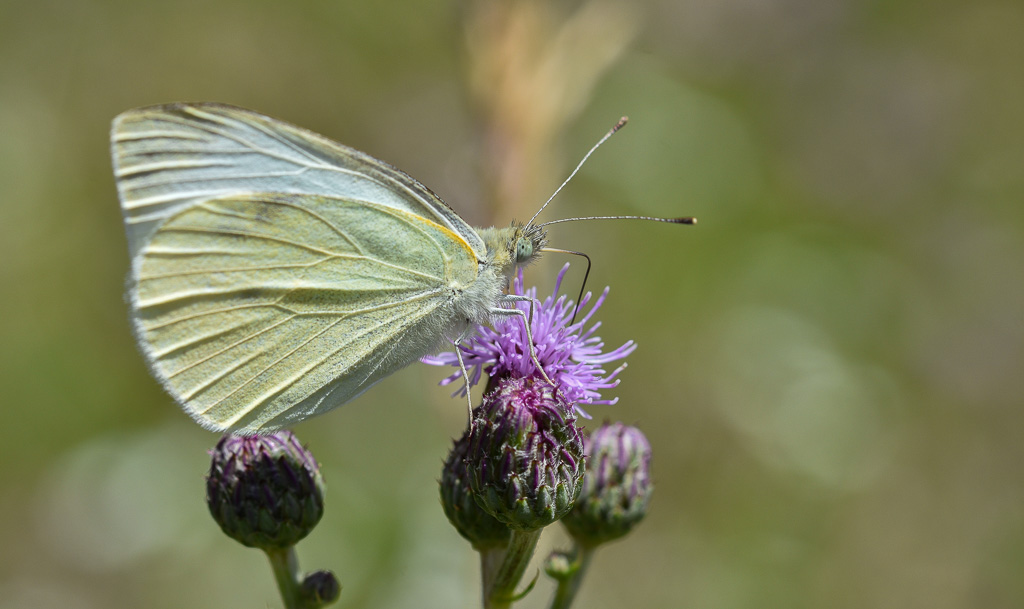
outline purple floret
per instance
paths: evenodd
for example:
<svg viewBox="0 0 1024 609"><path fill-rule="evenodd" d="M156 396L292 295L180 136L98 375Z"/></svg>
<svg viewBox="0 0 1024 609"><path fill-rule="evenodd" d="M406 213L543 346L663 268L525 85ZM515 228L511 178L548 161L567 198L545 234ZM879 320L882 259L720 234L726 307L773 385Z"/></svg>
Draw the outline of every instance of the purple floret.
<svg viewBox="0 0 1024 609"><path fill-rule="evenodd" d="M558 385L561 396L573 403L582 416L590 418L578 405L583 404L614 404L618 399L602 400L600 390L618 386L617 376L626 366L625 362L607 374L601 365L623 359L634 351L637 345L631 340L610 352L602 353L605 344L594 333L602 323L596 322L587 329L586 325L605 300L609 289L605 289L582 319L570 324L574 310L574 302L558 294L562 280L570 265L566 264L558 274L553 294L534 307L531 329L536 346L537 357L548 377ZM522 321L519 317L497 316L492 327L479 326L475 334L460 345L471 385L478 384L484 371L490 376L508 376L526 378L541 376L531 358ZM457 355L452 351L422 358L425 364L458 366ZM521 269L513 285L513 293L536 299L536 287L524 291ZM442 386L462 379L461 371L457 371L441 381ZM589 291L581 300L580 310L591 301L592 295ZM529 314L529 302L519 302L514 305ZM456 394L465 395L465 384Z"/></svg>

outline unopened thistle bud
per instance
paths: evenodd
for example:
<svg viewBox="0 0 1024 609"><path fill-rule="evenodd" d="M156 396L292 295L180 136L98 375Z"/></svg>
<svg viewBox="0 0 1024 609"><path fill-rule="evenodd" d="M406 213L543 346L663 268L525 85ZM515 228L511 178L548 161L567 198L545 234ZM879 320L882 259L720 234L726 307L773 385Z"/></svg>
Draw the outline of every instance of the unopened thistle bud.
<svg viewBox="0 0 1024 609"><path fill-rule="evenodd" d="M479 506L471 489L469 476L465 464L465 458L469 444L469 433L467 432L455 442L444 464L439 485L442 506L448 519L460 534L471 543L478 552L507 546L512 533L508 526L499 521Z"/></svg>
<svg viewBox="0 0 1024 609"><path fill-rule="evenodd" d="M582 435L577 425L573 405L556 396L554 388L542 379L506 377L494 383L495 388L474 411L466 462L471 487L479 506L510 528L527 531L539 529L558 520L570 510L580 491L584 468Z"/></svg>
<svg viewBox="0 0 1024 609"><path fill-rule="evenodd" d="M564 552L558 551L553 551L547 558L544 563L544 569L547 574L554 579L559 581L568 580L575 572L574 563L573 558Z"/></svg>
<svg viewBox="0 0 1024 609"><path fill-rule="evenodd" d="M207 501L211 514L226 534L247 546L265 549L290 547L306 536L319 521L323 513L324 484L317 462L289 431L280 431L270 435L245 437L225 435L212 451L211 469L207 478Z"/></svg>
<svg viewBox="0 0 1024 609"><path fill-rule="evenodd" d="M645 516L649 499L653 488L649 478L651 447L645 436L637 428L618 423L603 425L586 438L587 469L581 494L573 509L562 521L573 537L583 545L592 547L625 535Z"/></svg>
<svg viewBox="0 0 1024 609"><path fill-rule="evenodd" d="M307 604L318 607L333 603L340 597L341 586L334 574L328 570L320 570L309 574L302 580L301 589L303 598L307 600Z"/></svg>

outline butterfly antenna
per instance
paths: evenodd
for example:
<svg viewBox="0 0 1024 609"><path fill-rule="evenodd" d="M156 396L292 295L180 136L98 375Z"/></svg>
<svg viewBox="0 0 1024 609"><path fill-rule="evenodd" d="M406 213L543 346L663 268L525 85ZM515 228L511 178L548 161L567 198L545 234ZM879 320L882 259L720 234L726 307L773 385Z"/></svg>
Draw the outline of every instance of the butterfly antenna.
<svg viewBox="0 0 1024 609"><path fill-rule="evenodd" d="M591 260L589 256L582 252L546 247L540 251L547 252L564 253L566 254L577 255L585 258L587 262L587 266L579 294L574 309L573 315L569 325L573 324L578 313L580 307L582 303L582 299L591 268Z"/></svg>
<svg viewBox="0 0 1024 609"><path fill-rule="evenodd" d="M654 221L666 223L695 225L698 220L694 217L678 217L674 218L666 217L659 217L632 215L619 215L617 216L600 216L580 217L566 218L542 223L536 226L541 227L559 223L586 220L618 220L625 219Z"/></svg>
<svg viewBox="0 0 1024 609"><path fill-rule="evenodd" d="M565 181L561 184L549 198L531 218L527 225L533 224L533 222L555 197L577 173L590 156L607 140L628 122L628 117L623 116L585 155Z"/></svg>

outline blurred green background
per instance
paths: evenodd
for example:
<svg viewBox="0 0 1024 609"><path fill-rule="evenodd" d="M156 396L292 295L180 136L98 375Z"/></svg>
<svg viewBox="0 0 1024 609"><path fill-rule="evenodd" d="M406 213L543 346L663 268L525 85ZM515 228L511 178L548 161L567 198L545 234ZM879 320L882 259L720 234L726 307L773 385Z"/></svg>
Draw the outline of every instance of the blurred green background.
<svg viewBox="0 0 1024 609"><path fill-rule="evenodd" d="M577 604L582 607L807 608L1008 608L1024 606L1024 10L1020 0L942 1L775 0L647 0L622 3L251 1L0 0L0 388L4 439L0 444L0 608L277 607L280 602L264 557L223 537L205 510L203 477L215 436L194 425L151 380L130 336L123 290L128 261L108 152L109 121L124 109L166 101L220 101L246 106L312 129L393 163L427 184L474 224L526 219L595 140L623 113L632 123L600 150L543 216L619 213L699 216L698 227L593 222L552 226L551 243L592 254L591 290L612 285L600 333L612 348L631 338L639 343L611 406L591 408L592 415L640 425L653 443L656 490L648 519L628 538L600 550ZM415 364L347 406L295 429L322 462L328 486L326 519L298 549L303 568L333 568L344 585L339 607L478 607L476 556L443 518L434 484L450 441L464 426L464 405L435 384L447 371ZM527 273L543 294L563 260L550 258ZM522 607L545 607L551 587L544 577ZM554 526L542 538L540 556L566 540ZM579 265L567 285L579 287Z"/></svg>

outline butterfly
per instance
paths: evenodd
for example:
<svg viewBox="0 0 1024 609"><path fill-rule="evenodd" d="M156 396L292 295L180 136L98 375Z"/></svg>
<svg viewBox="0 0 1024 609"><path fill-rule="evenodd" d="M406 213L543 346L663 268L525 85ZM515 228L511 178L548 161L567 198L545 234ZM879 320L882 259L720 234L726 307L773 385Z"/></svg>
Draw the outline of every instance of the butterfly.
<svg viewBox="0 0 1024 609"><path fill-rule="evenodd" d="M545 224L515 224L502 228L473 228L427 187L388 164L302 128L241 108L215 103L176 103L129 110L114 119L111 135L112 159L131 257L128 296L134 335L153 375L184 410L205 428L242 434L265 433L294 424L348 402L385 377L498 315L528 316L510 304L525 297L503 293L515 271L536 259L546 246ZM692 224L690 218L658 220Z"/></svg>

